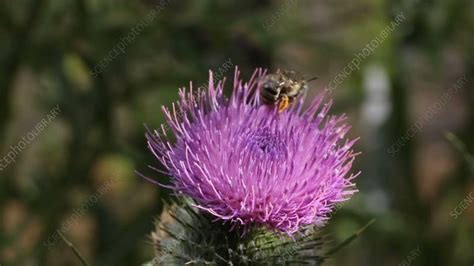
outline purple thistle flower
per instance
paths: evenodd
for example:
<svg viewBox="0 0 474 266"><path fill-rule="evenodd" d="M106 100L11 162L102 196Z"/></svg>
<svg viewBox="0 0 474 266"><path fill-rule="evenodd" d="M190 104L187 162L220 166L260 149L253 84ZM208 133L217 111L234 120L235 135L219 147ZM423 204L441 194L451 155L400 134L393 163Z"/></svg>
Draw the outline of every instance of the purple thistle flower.
<svg viewBox="0 0 474 266"><path fill-rule="evenodd" d="M190 83L190 90L180 89L180 102L172 105L172 110L163 107L167 122L176 137L176 141L172 143L169 139L164 125L158 130L147 134L149 148L166 169L166 173L172 177L172 185L168 187L195 200L198 208L205 210L221 219L246 226L254 224L262 225L285 232L291 235L304 225L314 224L322 226L337 203L344 201L357 191L352 180L359 174L353 175L349 174L355 155L351 148L356 140L346 140L345 135L351 127L345 124L346 116L327 116L332 102L323 104L323 93L313 99L307 108L303 108L303 98L281 114L275 108L260 104L259 90L261 85L259 81L266 72L258 68L246 84L240 78L236 68L232 96L228 99L223 94L224 80L215 84L212 73L210 73L208 90L194 89Z"/></svg>

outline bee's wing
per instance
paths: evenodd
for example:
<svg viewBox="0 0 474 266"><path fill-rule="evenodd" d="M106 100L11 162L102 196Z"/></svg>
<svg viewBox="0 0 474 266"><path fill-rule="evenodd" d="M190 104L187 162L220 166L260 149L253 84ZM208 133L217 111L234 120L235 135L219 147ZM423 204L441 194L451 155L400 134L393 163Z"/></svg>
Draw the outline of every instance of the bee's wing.
<svg viewBox="0 0 474 266"><path fill-rule="evenodd" d="M296 71L292 70L285 70L283 73L283 75L287 78L285 79L293 80L297 80L300 79L296 76L298 76Z"/></svg>

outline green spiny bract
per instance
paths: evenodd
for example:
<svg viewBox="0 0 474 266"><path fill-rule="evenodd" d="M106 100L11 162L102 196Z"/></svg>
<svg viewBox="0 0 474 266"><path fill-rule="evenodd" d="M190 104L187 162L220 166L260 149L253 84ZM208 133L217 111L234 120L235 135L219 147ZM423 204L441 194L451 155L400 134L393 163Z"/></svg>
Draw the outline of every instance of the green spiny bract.
<svg viewBox="0 0 474 266"><path fill-rule="evenodd" d="M218 221L206 213L194 208L188 199L165 207L165 211L156 222L156 229L151 235L155 250L155 258L146 265L302 265L321 265L325 257L322 252L323 237L313 228L308 227L303 229L291 238L289 236L270 231L262 227L249 229L244 235L241 230L232 229L230 224Z"/></svg>

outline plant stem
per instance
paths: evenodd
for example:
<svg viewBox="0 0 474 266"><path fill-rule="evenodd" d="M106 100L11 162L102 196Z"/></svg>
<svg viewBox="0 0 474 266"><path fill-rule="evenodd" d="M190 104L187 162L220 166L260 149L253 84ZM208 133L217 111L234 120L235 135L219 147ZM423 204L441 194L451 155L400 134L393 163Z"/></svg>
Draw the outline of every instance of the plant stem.
<svg viewBox="0 0 474 266"><path fill-rule="evenodd" d="M353 234L338 245L326 253L326 256L328 256L332 255L338 251L345 246L346 246L351 243L351 242L365 231L369 226L375 222L375 219L373 219L370 221L364 226L355 232Z"/></svg>
<svg viewBox="0 0 474 266"><path fill-rule="evenodd" d="M89 266L89 265L80 253L76 248L73 243L72 243L68 240L66 238L58 229L58 232L60 236L67 245L72 249L75 254L80 260L84 266Z"/></svg>

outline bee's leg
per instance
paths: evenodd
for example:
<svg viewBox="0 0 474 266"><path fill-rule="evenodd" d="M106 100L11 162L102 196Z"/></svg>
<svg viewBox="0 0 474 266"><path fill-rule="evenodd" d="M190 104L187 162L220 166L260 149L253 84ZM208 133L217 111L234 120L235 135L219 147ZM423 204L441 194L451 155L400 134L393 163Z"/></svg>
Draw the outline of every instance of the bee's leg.
<svg viewBox="0 0 474 266"><path fill-rule="evenodd" d="M283 112L284 110L288 108L290 101L288 96L287 95L283 95L280 101L279 100L278 108L279 112Z"/></svg>

